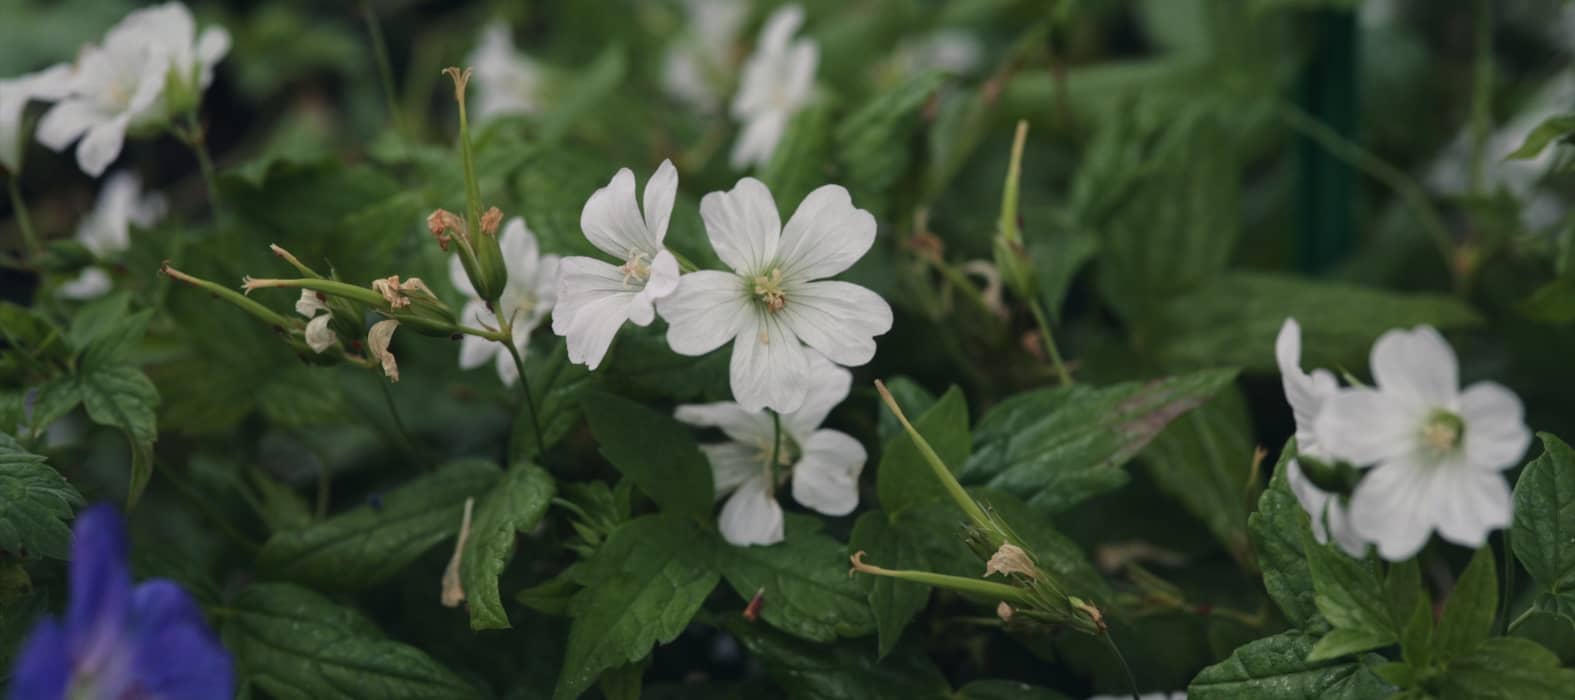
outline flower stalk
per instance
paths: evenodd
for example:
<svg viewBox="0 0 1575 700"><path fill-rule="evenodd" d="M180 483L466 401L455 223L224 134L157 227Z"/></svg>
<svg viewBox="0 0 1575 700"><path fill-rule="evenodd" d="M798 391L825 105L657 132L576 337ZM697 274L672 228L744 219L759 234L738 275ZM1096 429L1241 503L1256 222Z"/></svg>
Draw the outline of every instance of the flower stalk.
<svg viewBox="0 0 1575 700"><path fill-rule="evenodd" d="M926 440L912 425L896 401L882 381L876 380L875 385L888 409L894 414L924 459L953 500L964 512L975 527L989 531L996 531L995 523L963 488L947 466Z"/></svg>

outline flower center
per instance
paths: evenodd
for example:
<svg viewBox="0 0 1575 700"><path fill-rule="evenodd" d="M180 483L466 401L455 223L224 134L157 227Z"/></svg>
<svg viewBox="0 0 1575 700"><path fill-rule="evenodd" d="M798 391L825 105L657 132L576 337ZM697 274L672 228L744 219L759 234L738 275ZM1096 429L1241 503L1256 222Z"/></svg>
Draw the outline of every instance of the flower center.
<svg viewBox="0 0 1575 700"><path fill-rule="evenodd" d="M757 446L758 450L758 460L769 468L774 467L776 472L781 475L797 461L797 447L787 432L783 431L779 438L775 465L771 465L772 447L769 441L762 440Z"/></svg>
<svg viewBox="0 0 1575 700"><path fill-rule="evenodd" d="M629 288L631 280L644 282L650 278L650 265L645 261L646 253L638 250L631 250L628 258L624 264L617 268L623 275L622 283L625 288Z"/></svg>
<svg viewBox="0 0 1575 700"><path fill-rule="evenodd" d="M1465 426L1463 421L1457 414L1440 409L1432 412L1423 426L1422 431L1423 442L1432 449L1439 452L1449 452L1459 447Z"/></svg>
<svg viewBox="0 0 1575 700"><path fill-rule="evenodd" d="M753 280L753 295L773 313L782 310L788 301L782 285L783 274L780 268L773 268L769 274L756 275Z"/></svg>

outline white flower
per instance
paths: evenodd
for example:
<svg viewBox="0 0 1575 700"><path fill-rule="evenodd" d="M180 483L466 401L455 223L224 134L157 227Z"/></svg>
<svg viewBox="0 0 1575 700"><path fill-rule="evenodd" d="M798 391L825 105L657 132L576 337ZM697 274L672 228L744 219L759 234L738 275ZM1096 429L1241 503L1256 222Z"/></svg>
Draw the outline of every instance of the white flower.
<svg viewBox="0 0 1575 700"><path fill-rule="evenodd" d="M635 197L634 174L627 168L619 170L607 185L591 195L582 211L581 226L589 241L599 249L623 263L617 266L589 257L569 257L562 261L557 304L553 314L553 332L566 337L569 360L595 369L603 359L617 331L626 320L647 327L654 318L654 302L672 293L679 283L679 268L675 257L662 246L677 189L677 173L670 161L664 161L645 186L643 218Z"/></svg>
<svg viewBox="0 0 1575 700"><path fill-rule="evenodd" d="M337 338L329 326L332 319L332 312L320 293L314 290L303 289L294 309L301 315L310 319L304 331L305 340L313 351L320 354L333 345Z"/></svg>
<svg viewBox="0 0 1575 700"><path fill-rule="evenodd" d="M1357 486L1350 503L1350 521L1361 538L1376 543L1383 558L1397 562L1415 555L1435 528L1445 540L1469 547L1482 546L1488 533L1511 523L1511 492L1499 472L1515 465L1528 447L1531 435L1523 420L1522 404L1516 395L1498 383L1480 382L1459 391L1457 357L1435 329L1421 325L1412 331L1392 330L1380 337L1372 349L1370 363L1377 388L1346 388L1326 400L1316 422L1316 440L1332 456L1363 467L1374 465Z"/></svg>
<svg viewBox="0 0 1575 700"><path fill-rule="evenodd" d="M1314 370L1311 374L1304 372L1300 367L1301 335L1299 324L1289 317L1284 323L1276 341L1276 357L1286 398L1292 409L1295 421L1298 453L1314 459L1327 460L1329 456L1319 443L1314 430L1316 420L1326 400L1338 392L1338 382L1332 373L1323 369ZM1353 556L1361 556L1367 546L1351 526L1347 506L1342 500L1322 490L1308 480L1297 461L1289 461L1286 474L1289 487L1311 519L1313 532L1318 543L1327 543L1331 534L1342 549Z"/></svg>
<svg viewBox="0 0 1575 700"><path fill-rule="evenodd" d="M902 45L894 57L894 66L904 75L931 70L937 70L956 75L968 75L980 66L983 52L980 42L973 34L961 30L947 29L937 31Z"/></svg>
<svg viewBox="0 0 1575 700"><path fill-rule="evenodd" d="M523 218L515 217L504 225L499 242L508 275L508 281L498 301L502 315L512 323L513 344L523 358L526 351L530 334L552 308L555 299L559 266L559 256L540 254L535 236L529 231ZM497 342L466 334L461 341L460 366L464 369L472 369L492 360L504 384L511 385L518 379L518 370L508 350ZM496 326L495 315L479 297L471 284L458 255L449 259L452 285L468 298L461 312L462 322L487 327Z"/></svg>
<svg viewBox="0 0 1575 700"><path fill-rule="evenodd" d="M733 117L745 124L731 153L733 168L740 169L768 162L792 116L806 104L811 96L819 56L817 45L810 39L791 40L804 19L804 11L799 5L788 5L777 10L766 20L758 45L743 67L740 86L731 106Z"/></svg>
<svg viewBox="0 0 1575 700"><path fill-rule="evenodd" d="M719 86L728 70L731 51L741 25L749 10L749 3L736 0L684 0L687 17L687 30L665 53L662 78L663 86L669 94L703 111L713 111L719 106L721 98Z"/></svg>
<svg viewBox="0 0 1575 700"><path fill-rule="evenodd" d="M107 259L130 248L130 225L146 228L153 225L165 214L166 199L159 193L142 194L140 180L136 174L120 171L113 174L105 180L93 211L79 223L74 238L98 259ZM58 288L57 293L67 298L83 299L101 296L111 288L112 284L108 274L100 266L85 268L78 277Z"/></svg>
<svg viewBox="0 0 1575 700"><path fill-rule="evenodd" d="M20 171L21 161L21 147L24 140L21 132L24 109L30 100L52 101L63 97L68 91L71 69L70 65L60 64L44 70L0 81L0 166L14 174Z"/></svg>
<svg viewBox="0 0 1575 700"><path fill-rule="evenodd" d="M836 185L821 186L806 197L783 228L770 191L758 180L744 177L731 191L706 194L700 207L709 238L720 259L734 271L703 270L682 276L677 290L657 307L669 324L667 339L673 351L689 356L705 354L732 340L730 379L734 397L747 411L768 408L783 413L800 410L810 379L810 347L842 366L867 364L877 349L873 338L890 330L893 318L889 305L878 294L849 282L822 280L850 268L872 245L877 226L871 213L855 208L846 189Z"/></svg>
<svg viewBox="0 0 1575 700"><path fill-rule="evenodd" d="M194 19L184 4L173 2L132 12L106 34L103 45L86 47L79 57L66 92L59 103L46 114L38 127L38 141L58 151L81 139L77 152L78 165L88 174L98 176L119 155L127 129L157 123L167 118L171 107L186 108L212 80L212 68L229 50L230 38L224 28L210 27L197 38ZM181 96L175 103L161 99L168 91ZM168 84L172 75L178 82Z"/></svg>
<svg viewBox="0 0 1575 700"><path fill-rule="evenodd" d="M702 446L712 469L716 498L729 495L719 517L719 529L726 540L735 545L769 545L783 540L783 512L774 495L777 487L790 479L794 500L826 515L841 516L851 512L858 504L857 481L868 455L860 443L843 432L818 428L832 409L848 396L852 373L811 352L812 371L806 379L807 397L797 411L781 413L776 469L770 463L775 430L771 415L730 402L680 406L675 413L679 420L696 426L720 428L732 441Z"/></svg>
<svg viewBox="0 0 1575 700"><path fill-rule="evenodd" d="M477 95L476 120L481 121L503 115L530 114L539 111L541 107L538 95L542 81L542 72L536 63L518 51L515 47L509 25L501 20L494 20L485 27L480 42L467 59L474 71L472 82Z"/></svg>

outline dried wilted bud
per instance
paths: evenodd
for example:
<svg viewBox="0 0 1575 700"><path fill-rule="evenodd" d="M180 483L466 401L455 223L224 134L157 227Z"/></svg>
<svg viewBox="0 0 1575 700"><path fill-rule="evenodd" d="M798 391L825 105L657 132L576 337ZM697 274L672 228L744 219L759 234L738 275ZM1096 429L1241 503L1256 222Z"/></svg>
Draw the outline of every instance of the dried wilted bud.
<svg viewBox="0 0 1575 700"><path fill-rule="evenodd" d="M463 509L461 526L453 554L449 561L442 578L441 602L446 607L456 607L465 600L466 596L461 579L460 573L464 548L470 531L474 498L467 498Z"/></svg>
<svg viewBox="0 0 1575 700"><path fill-rule="evenodd" d="M456 214L439 208L427 217L427 225L431 233L436 239L442 249L446 251L451 240L450 232L463 239L466 233L464 220Z"/></svg>
<svg viewBox="0 0 1575 700"><path fill-rule="evenodd" d="M1038 574L1030 556L1023 549L1007 542L1001 546L988 562L985 577L996 573L1006 576L1015 575L1021 575L1031 580L1036 579Z"/></svg>
<svg viewBox="0 0 1575 700"><path fill-rule="evenodd" d="M424 282L419 278L412 277L400 285L400 290L409 296L413 293L417 293L429 297L437 297Z"/></svg>
<svg viewBox="0 0 1575 700"><path fill-rule="evenodd" d="M920 257L930 262L938 264L942 262L944 257L944 242L934 234L927 231L918 231L906 240L906 245Z"/></svg>
<svg viewBox="0 0 1575 700"><path fill-rule="evenodd" d="M473 71L468 67L461 69L457 67L450 67L443 70L443 74L448 75L454 82L456 99L459 103L464 104L466 100L465 94L467 85Z"/></svg>
<svg viewBox="0 0 1575 700"><path fill-rule="evenodd" d="M400 309L409 304L409 300L400 292L400 281L398 275L392 275L388 277L375 280L371 283L372 288L380 294L392 309Z"/></svg>
<svg viewBox="0 0 1575 700"><path fill-rule="evenodd" d="M984 280L984 286L981 292L981 296L992 313L998 317L1003 319L1007 318L1008 313L1003 300L1003 284L1001 276L997 268L989 261L975 260L962 264L961 268L965 273Z"/></svg>
<svg viewBox="0 0 1575 700"><path fill-rule="evenodd" d="M389 349L392 336L399 325L398 320L388 319L374 324L369 331L367 340L369 350L372 356L380 362L386 376L393 382L397 382L400 378L396 359Z"/></svg>
<svg viewBox="0 0 1575 700"><path fill-rule="evenodd" d="M1003 622L1010 622L1014 614L1014 610L1009 604L1003 601L997 605L996 613Z"/></svg>
<svg viewBox="0 0 1575 700"><path fill-rule="evenodd" d="M494 206L490 208L482 214L480 222L481 229L483 234L489 236L495 236L503 218L503 214L500 209Z"/></svg>

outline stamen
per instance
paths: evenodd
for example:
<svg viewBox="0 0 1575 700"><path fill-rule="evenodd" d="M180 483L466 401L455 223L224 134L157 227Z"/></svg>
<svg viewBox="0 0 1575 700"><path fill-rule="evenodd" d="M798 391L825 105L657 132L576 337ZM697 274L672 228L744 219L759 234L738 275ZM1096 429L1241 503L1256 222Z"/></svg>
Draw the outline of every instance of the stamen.
<svg viewBox="0 0 1575 700"><path fill-rule="evenodd" d="M1464 423L1458 415L1444 410L1436 410L1429 417L1422 429L1422 438L1424 443L1436 451L1445 452L1453 450L1459 446L1464 432Z"/></svg>
<svg viewBox="0 0 1575 700"><path fill-rule="evenodd" d="M629 289L631 279L643 282L650 278L650 266L644 259L647 255L644 251L630 250L628 258L624 264L617 268L623 275L622 283L625 289Z"/></svg>
<svg viewBox="0 0 1575 700"><path fill-rule="evenodd" d="M787 300L782 284L783 275L780 268L773 268L768 276L764 274L756 276L753 281L753 292L770 311L777 312L785 307Z"/></svg>

